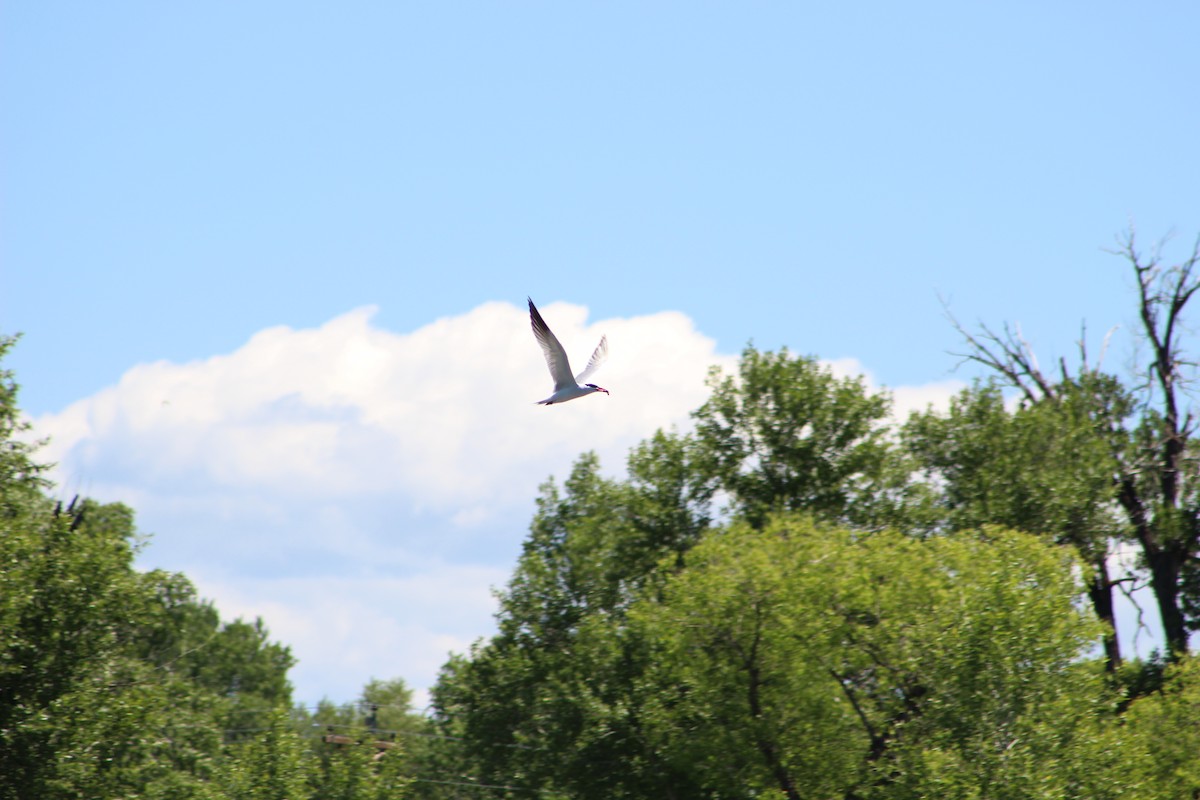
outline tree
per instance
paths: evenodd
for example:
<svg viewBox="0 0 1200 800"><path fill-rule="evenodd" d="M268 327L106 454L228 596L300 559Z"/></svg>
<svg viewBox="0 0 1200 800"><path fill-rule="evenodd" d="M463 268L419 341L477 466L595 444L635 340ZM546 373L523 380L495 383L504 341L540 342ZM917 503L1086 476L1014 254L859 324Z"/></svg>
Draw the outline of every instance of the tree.
<svg viewBox="0 0 1200 800"><path fill-rule="evenodd" d="M310 782L311 797L322 800L392 800L406 794L411 781L406 775L407 765L403 758L400 745L380 738L380 732L362 724L340 728L339 734L323 737L322 757L311 761L312 771ZM386 741L388 748L380 749L379 741Z"/></svg>
<svg viewBox="0 0 1200 800"><path fill-rule="evenodd" d="M314 780L314 792L321 797L330 797L356 789L362 797L372 797L374 792L399 791L401 775L407 778L419 774L443 756L436 743L438 736L431 720L411 709L413 693L402 678L386 680L372 678L364 685L356 701L338 705L324 698L313 712L302 706L293 709L293 723L298 733L307 738L314 762L320 765Z"/></svg>
<svg viewBox="0 0 1200 800"><path fill-rule="evenodd" d="M811 357L792 357L786 349L774 353L745 348L736 375L723 375L716 368L710 375L711 397L693 414L697 422L696 439L718 488L729 494L734 512L756 525L762 525L773 510L800 511L854 524L876 524L888 515L891 502L905 482L907 472L897 461L898 451L889 443L885 423L891 400L884 392L870 393L861 378L839 378Z"/></svg>
<svg viewBox="0 0 1200 800"><path fill-rule="evenodd" d="M953 398L948 411L915 413L902 428L902 439L937 491L944 528L959 530L995 524L1045 536L1054 543L1073 548L1090 568L1086 591L1098 617L1110 628L1104 640L1108 669L1115 670L1122 664L1108 563L1111 541L1125 534L1115 500L1114 480L1118 467L1114 457L1126 435L1116 427L1132 411L1132 401L1115 379L1091 371L1080 378L1051 388L1055 397L1008 407L996 383L976 385ZM1102 429L1096 425L1098 418L1108 421Z"/></svg>
<svg viewBox="0 0 1200 800"><path fill-rule="evenodd" d="M123 505L81 501L70 516L55 512L49 503L35 504L6 524L0 578L0 797L39 797L206 796L213 790L225 732L254 728L255 716L288 705L290 690L285 674L293 661L287 649L269 642L264 627L237 621L222 625L212 605L196 601L194 588L183 576L159 571L139 573L132 566L136 536L132 511Z"/></svg>
<svg viewBox="0 0 1200 800"><path fill-rule="evenodd" d="M760 533L742 524L711 535L688 555L689 567L668 580L661 600L646 598L630 615L654 644L652 740L671 763L694 771L708 791L718 796L753 796L773 790L785 797L1069 797L1093 749L1106 694L1099 674L1079 658L1095 640L1097 628L1073 603L1079 590L1070 553L1028 535L997 529L919 539L888 531L864 534L786 516L771 520Z"/></svg>
<svg viewBox="0 0 1200 800"><path fill-rule="evenodd" d="M694 437L659 431L630 450L627 464L628 514L631 530L627 538L619 541L615 562L621 565L624 579L638 585L656 570L659 561L664 555L674 554L677 565L681 564L683 556L701 537L710 526L713 518L712 499L718 488L706 448Z"/></svg>
<svg viewBox="0 0 1200 800"><path fill-rule="evenodd" d="M16 437L29 431L29 424L21 420L17 403L19 387L11 370L0 369L0 520L12 519L26 509L29 504L44 502L43 491L49 485L44 475L45 467L34 460L33 455L37 447ZM0 363L20 338L0 335Z"/></svg>
<svg viewBox="0 0 1200 800"><path fill-rule="evenodd" d="M277 709L267 715L265 727L252 739L232 745L221 775L221 782L229 797L241 800L290 800L309 796L308 783L313 766L305 756L303 742L293 729L285 709Z"/></svg>
<svg viewBox="0 0 1200 800"><path fill-rule="evenodd" d="M1179 658L1167 668L1162 688L1134 701L1125 717L1124 738L1119 744L1129 754L1138 782L1138 796L1150 800L1200 797L1200 761L1195 757L1200 748L1200 660L1193 656Z"/></svg>
<svg viewBox="0 0 1200 800"><path fill-rule="evenodd" d="M1184 407L1186 386L1190 380L1189 363L1179 342L1184 332L1183 311L1200 284L1194 272L1200 259L1200 238L1193 247L1190 257L1178 264L1163 268L1157 251L1146 260L1137 249L1132 231L1120 250L1136 274L1139 292L1139 316L1151 357L1146 377L1148 398L1136 439L1120 478L1119 501L1129 517L1150 574L1150 581L1160 613L1169 652L1179 654L1188 651L1188 630L1200 627L1200 618L1186 619L1184 589L1200 569L1200 524L1196 523L1200 508L1200 490L1194 454L1190 452L1196 421L1192 411Z"/></svg>
<svg viewBox="0 0 1200 800"><path fill-rule="evenodd" d="M684 766L667 764L648 743L639 685L652 660L644 642L626 623L625 614L632 603L657 590L665 576L684 568L689 550L711 529L714 496L729 497L734 514L760 524L774 508L803 508L826 517L878 525L905 500L903 453L886 437L887 396L868 393L860 379L839 379L812 359L746 349L736 377L711 374L712 398L695 414L698 429L694 435L659 432L630 452L626 481L604 478L594 454L581 456L563 486L544 485L520 562L501 600L498 635L447 665L434 692L436 713L446 733L461 736L478 780L497 785L565 789L580 797L702 796L704 791Z"/></svg>
<svg viewBox="0 0 1200 800"><path fill-rule="evenodd" d="M1138 544L1162 622L1168 651L1175 656L1188 652L1188 630L1200 627L1200 489L1196 459L1192 453L1196 419L1187 402L1187 389L1192 376L1190 358L1183 352L1184 312L1200 284L1195 270L1200 259L1200 239L1189 257L1174 265L1163 266L1159 249L1147 257L1138 249L1132 232L1121 241L1117 253L1127 261L1138 283L1137 308L1142 343L1149 351L1148 363L1132 384L1138 398L1136 413L1127 421L1102 402L1089 410L1095 428L1112 445L1116 468L1113 479L1115 497ZM1099 374L1098 368L1089 366L1085 343L1081 341L1080 377L1072 377L1064 360L1059 362L1060 379L1045 375L1028 345L1007 325L1000 334L983 327L979 334L971 334L955 321L969 348L964 356L992 370L1031 403L1061 403L1071 393L1063 391Z"/></svg>
<svg viewBox="0 0 1200 800"><path fill-rule="evenodd" d="M131 609L135 615L144 598L129 566L132 555L126 539L130 515L120 506L103 515L96 506L84 506L80 516L55 515L44 500L8 517L4 539L4 559L0 566L0 751L0 775L5 775L0 797L49 796L61 760L77 755L63 743L71 738L71 730L60 717L67 712L79 724L74 709L97 702L109 686L119 696L123 686L122 638L128 635Z"/></svg>
<svg viewBox="0 0 1200 800"><path fill-rule="evenodd" d="M286 648L270 643L261 623L222 623L212 606L197 600L193 586L181 575L157 571L142 573L132 567L139 539L131 508L76 499L65 506L48 498L43 467L34 462L35 448L12 438L23 431L16 407L17 386L7 371L0 373L0 793L0 798L216 798L222 796L222 743L227 729L247 726L241 713L286 706L290 689L285 675L293 660ZM2 339L0 356L13 341Z"/></svg>
<svg viewBox="0 0 1200 800"><path fill-rule="evenodd" d="M467 773L482 784L569 791L579 798L682 797L691 783L686 771L672 770L646 748L637 690L639 676L646 666L638 641L623 636L625 611L654 581L659 562L676 565L707 524L708 490L689 464L696 453L686 439L661 433L634 450L630 458L631 481L621 483L602 476L594 453L580 457L561 489L552 481L543 485L536 514L517 569L501 599L498 634L445 666L433 693L436 716L443 734L461 738Z"/></svg>

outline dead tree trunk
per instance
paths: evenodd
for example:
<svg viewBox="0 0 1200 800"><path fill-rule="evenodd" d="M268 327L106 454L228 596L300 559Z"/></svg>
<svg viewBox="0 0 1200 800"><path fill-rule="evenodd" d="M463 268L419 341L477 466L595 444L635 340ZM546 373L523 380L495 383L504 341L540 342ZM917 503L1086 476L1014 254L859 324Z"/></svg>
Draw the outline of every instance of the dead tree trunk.
<svg viewBox="0 0 1200 800"><path fill-rule="evenodd" d="M1182 603L1180 577L1187 562L1199 556L1194 500L1187 495L1195 478L1193 464L1189 464L1188 451L1195 424L1193 413L1183 407L1192 363L1185 358L1180 346L1183 311L1200 284L1194 273L1200 258L1200 239L1194 246L1190 258L1177 265L1163 268L1157 251L1146 259L1137 251L1132 231L1123 241L1118 253L1130 263L1138 280L1139 314L1144 338L1151 351L1144 384L1148 398L1142 433L1137 439L1141 443L1122 482L1121 503L1129 515L1150 574L1150 584L1158 606L1169 653L1175 656L1188 652L1187 622Z"/></svg>
<svg viewBox="0 0 1200 800"><path fill-rule="evenodd" d="M1137 279L1140 337L1151 353L1149 361L1136 386L1142 405L1133 430L1121 428L1113 438L1117 469L1113 479L1114 499L1123 511L1143 555L1169 653L1176 656L1188 651L1188 624L1180 579L1186 565L1200 558L1200 496L1193 496L1192 484L1198 477L1189 449L1196 420L1186 406L1186 387L1196 364L1186 359L1180 345L1184 309L1200 286L1195 270L1200 262L1200 238L1185 261L1169 267L1162 266L1157 250L1148 260L1137 251L1132 231L1114 252L1129 262ZM1018 331L1006 325L1000 335L985 327L974 335L950 318L971 349L964 356L991 369L1031 402L1062 401L1062 389L1073 381L1063 361L1061 380L1051 380L1041 371L1030 348ZM1103 555L1093 563L1096 572L1087 590L1097 616L1115 626L1104 644L1110 670L1121 661L1113 614L1113 582L1109 579ZM1089 374L1086 350L1081 340L1081 377ZM1122 420L1096 420L1097 426L1126 424Z"/></svg>

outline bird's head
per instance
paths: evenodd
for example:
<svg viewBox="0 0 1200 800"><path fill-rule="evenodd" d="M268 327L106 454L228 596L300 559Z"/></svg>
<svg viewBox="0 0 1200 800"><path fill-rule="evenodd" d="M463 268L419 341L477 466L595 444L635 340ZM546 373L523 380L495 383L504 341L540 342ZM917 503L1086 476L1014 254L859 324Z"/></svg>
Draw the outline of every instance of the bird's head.
<svg viewBox="0 0 1200 800"><path fill-rule="evenodd" d="M602 392L606 394L609 394L608 390L590 383L584 385L589 388L594 392Z"/></svg>

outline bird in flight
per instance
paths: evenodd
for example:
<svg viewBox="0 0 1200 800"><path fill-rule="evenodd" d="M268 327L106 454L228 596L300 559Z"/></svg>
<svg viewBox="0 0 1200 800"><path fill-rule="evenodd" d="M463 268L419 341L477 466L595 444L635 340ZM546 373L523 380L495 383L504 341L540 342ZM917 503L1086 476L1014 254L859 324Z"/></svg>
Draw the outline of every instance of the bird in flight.
<svg viewBox="0 0 1200 800"><path fill-rule="evenodd" d="M554 391L550 396L536 403L546 405L565 402L594 393L601 392L608 394L608 390L591 383L583 383L587 378L600 367L607 357L608 351L607 339L604 335L584 370L577 376L573 377L565 350L545 322L531 299L527 298L533 332L542 349L554 383Z"/></svg>

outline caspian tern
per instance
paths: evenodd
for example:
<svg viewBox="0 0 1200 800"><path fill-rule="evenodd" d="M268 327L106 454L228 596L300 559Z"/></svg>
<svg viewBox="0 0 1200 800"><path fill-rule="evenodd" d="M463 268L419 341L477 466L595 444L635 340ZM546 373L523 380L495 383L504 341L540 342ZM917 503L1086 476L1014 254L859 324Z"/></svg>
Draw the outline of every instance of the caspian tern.
<svg viewBox="0 0 1200 800"><path fill-rule="evenodd" d="M549 370L554 381L554 394L536 403L546 405L564 402L598 392L608 394L608 390L591 383L583 382L602 365L608 354L607 337L603 336L585 368L578 376L572 377L570 365L565 350L545 322L531 299L527 297L529 307L532 330L544 353Z"/></svg>

